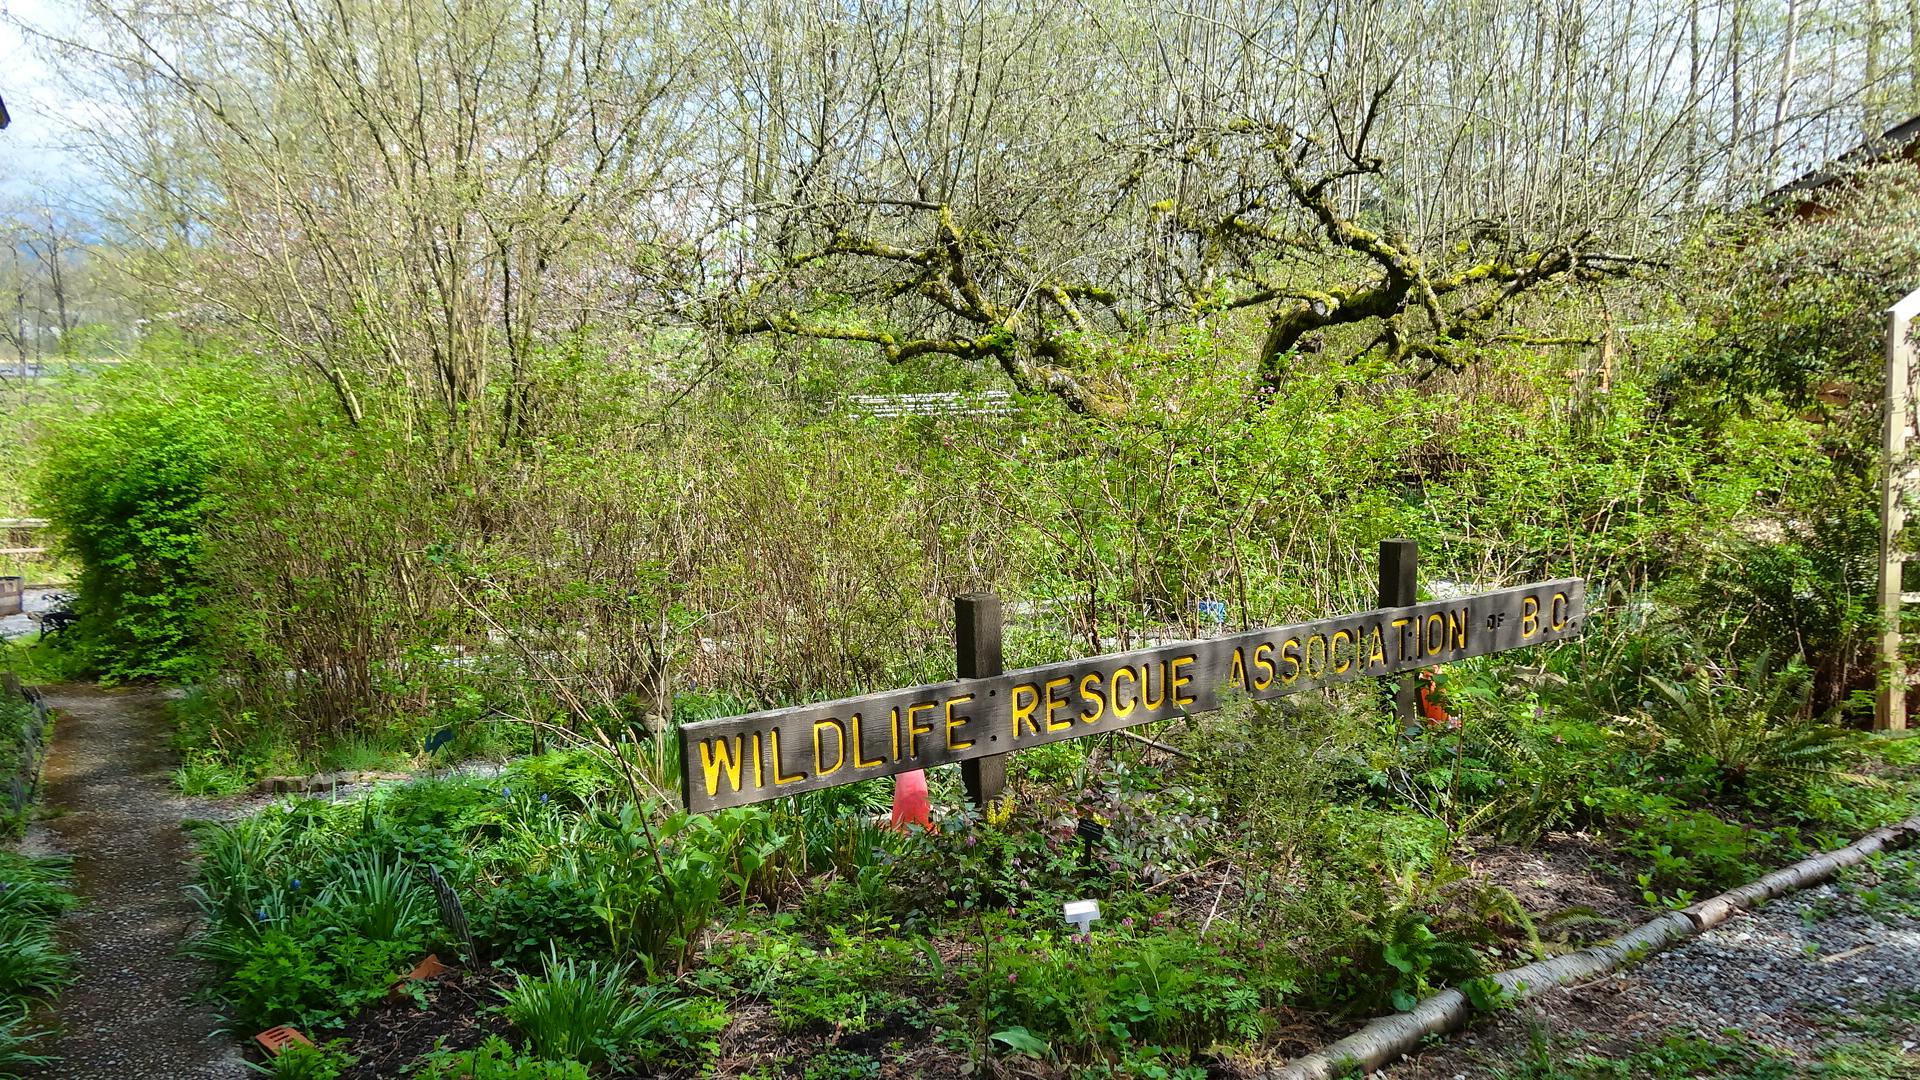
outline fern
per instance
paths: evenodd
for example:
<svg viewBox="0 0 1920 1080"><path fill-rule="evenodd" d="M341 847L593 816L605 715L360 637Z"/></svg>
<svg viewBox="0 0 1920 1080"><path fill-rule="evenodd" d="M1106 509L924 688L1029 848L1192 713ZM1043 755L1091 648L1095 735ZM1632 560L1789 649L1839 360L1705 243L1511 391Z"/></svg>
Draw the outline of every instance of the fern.
<svg viewBox="0 0 1920 1080"><path fill-rule="evenodd" d="M1859 734L1810 716L1811 671L1797 659L1777 668L1771 654L1761 653L1726 680L1717 680L1709 669L1701 667L1685 685L1649 676L1657 696L1641 714L1659 741L1661 752L1687 762L1704 762L1712 768L1715 791L1724 794L1746 794L1759 784L1774 783L1797 787L1836 775L1859 750Z"/></svg>

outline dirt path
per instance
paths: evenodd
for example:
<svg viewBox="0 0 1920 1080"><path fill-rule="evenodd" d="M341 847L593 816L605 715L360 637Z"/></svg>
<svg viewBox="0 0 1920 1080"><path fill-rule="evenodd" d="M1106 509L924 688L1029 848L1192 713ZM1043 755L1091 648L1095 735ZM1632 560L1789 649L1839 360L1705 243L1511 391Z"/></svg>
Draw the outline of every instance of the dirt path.
<svg viewBox="0 0 1920 1080"><path fill-rule="evenodd" d="M28 845L73 855L76 887L82 903L63 925L63 936L76 955L78 979L58 1000L54 1017L62 1030L47 1049L62 1060L40 1075L76 1080L118 1080L135 1077L206 1080L247 1077L232 1039L213 1035L213 1014L191 998L200 983L198 965L178 953L196 920L195 908L182 890L188 879L189 843L179 824L188 802L170 788L166 723L156 694L62 686L46 694L59 713L45 775L44 802L50 816L29 833Z"/></svg>

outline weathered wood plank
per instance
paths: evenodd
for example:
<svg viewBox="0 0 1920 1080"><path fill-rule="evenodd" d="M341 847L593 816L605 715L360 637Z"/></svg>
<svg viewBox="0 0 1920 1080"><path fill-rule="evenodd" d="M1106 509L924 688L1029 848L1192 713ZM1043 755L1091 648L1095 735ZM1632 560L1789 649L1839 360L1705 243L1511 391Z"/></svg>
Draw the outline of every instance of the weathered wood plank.
<svg viewBox="0 0 1920 1080"><path fill-rule="evenodd" d="M1396 607L1232 635L1038 666L988 677L970 678L685 725L681 730L683 792L689 810L706 811L957 761L966 761L1214 709L1236 693L1260 700L1362 678L1383 676L1579 635L1585 615L1583 580L1562 579L1459 599Z"/></svg>

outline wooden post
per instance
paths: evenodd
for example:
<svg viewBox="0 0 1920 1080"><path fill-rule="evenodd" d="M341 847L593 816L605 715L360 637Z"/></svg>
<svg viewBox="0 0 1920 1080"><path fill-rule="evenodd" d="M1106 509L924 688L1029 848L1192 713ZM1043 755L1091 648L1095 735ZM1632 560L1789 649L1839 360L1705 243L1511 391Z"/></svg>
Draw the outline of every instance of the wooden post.
<svg viewBox="0 0 1920 1080"><path fill-rule="evenodd" d="M1002 618L1000 600L994 594L976 593L956 597L954 601L955 627L956 676L963 679L1003 674ZM983 808L1003 795L1005 787L1006 753L964 760L961 764L963 781L969 798L975 806Z"/></svg>
<svg viewBox="0 0 1920 1080"><path fill-rule="evenodd" d="M1907 471L1907 436L1912 419L1910 394L1911 364L1908 330L1915 316L1920 314L1920 290L1905 296L1889 310L1886 336L1879 589L1877 606L1883 623L1879 647L1880 664L1874 726L1880 730L1903 730L1906 726L1905 689L1906 673L1902 655L1900 626L1903 606L1902 583L1903 553L1898 550L1898 536L1905 522L1901 498L1902 481Z"/></svg>
<svg viewBox="0 0 1920 1080"><path fill-rule="evenodd" d="M1381 541L1379 549L1379 606L1383 608L1408 606L1417 603L1417 544L1409 539L1395 538ZM1403 731L1416 731L1419 724L1417 701L1417 676L1410 674L1385 680L1391 689L1394 715L1400 720Z"/></svg>

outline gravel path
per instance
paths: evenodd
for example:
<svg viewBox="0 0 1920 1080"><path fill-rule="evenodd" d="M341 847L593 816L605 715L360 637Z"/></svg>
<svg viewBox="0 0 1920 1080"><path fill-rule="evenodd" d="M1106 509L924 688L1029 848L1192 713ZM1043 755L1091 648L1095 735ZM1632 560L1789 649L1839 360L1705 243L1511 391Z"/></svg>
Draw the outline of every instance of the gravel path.
<svg viewBox="0 0 1920 1080"><path fill-rule="evenodd" d="M63 925L63 936L76 955L78 980L59 997L53 1018L62 1031L46 1049L62 1060L39 1075L76 1080L136 1079L219 1080L249 1076L231 1039L213 1035L213 1015L191 999L200 984L198 965L178 952L196 921L196 911L184 891L190 847L179 823L189 803L170 788L166 722L157 695L71 686L47 691L48 700L59 712L45 776L44 800L49 817L29 831L26 848L72 854L80 905Z"/></svg>
<svg viewBox="0 0 1920 1080"><path fill-rule="evenodd" d="M1797 893L1740 916L1640 965L1589 984L1547 994L1535 1004L1501 1015L1448 1043L1378 1074L1402 1080L1447 1080L1496 1076L1542 1027L1562 1057L1590 1052L1613 1057L1681 1033L1722 1040L1735 1031L1743 1042L1787 1055L1815 1076L1823 1055L1856 1043L1868 1029L1885 1054L1909 1060L1894 1076L1920 1076L1920 934L1920 854L1907 851L1848 873L1836 881Z"/></svg>

